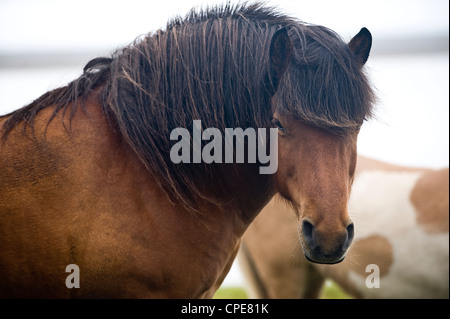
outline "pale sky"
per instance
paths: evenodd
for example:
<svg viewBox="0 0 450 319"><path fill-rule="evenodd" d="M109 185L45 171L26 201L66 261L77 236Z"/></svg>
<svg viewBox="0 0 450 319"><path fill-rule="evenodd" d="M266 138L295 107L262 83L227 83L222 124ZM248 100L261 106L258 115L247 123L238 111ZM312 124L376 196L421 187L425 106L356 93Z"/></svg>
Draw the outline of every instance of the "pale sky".
<svg viewBox="0 0 450 319"><path fill-rule="evenodd" d="M110 51L129 43L139 35L164 27L168 19L178 14L183 16L192 7L226 2L217 0L177 0L157 1L129 0L125 1L101 0L0 0L0 52L33 51L56 51L103 49ZM324 25L334 30L348 40L364 26L370 30L375 38L392 37L406 37L433 34L448 34L449 0L294 0L268 0L267 5L278 6L281 10L306 22Z"/></svg>

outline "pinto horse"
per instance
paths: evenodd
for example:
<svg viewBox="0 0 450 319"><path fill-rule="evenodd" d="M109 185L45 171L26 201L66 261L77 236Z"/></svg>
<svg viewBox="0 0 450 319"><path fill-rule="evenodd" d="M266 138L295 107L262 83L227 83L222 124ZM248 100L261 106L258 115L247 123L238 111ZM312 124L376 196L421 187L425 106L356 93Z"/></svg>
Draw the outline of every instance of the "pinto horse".
<svg viewBox="0 0 450 319"><path fill-rule="evenodd" d="M169 22L166 28L147 35L109 57L92 59L85 67L82 75L66 86L46 93L29 105L1 118L0 181L0 297L105 298L194 298L211 297L229 270L240 246L240 238L253 219L278 191L294 205L303 234L301 239L309 260L332 264L343 259L353 237L353 227L347 211L347 202L356 159L356 140L359 126L370 116L374 97L363 68L371 47L371 34L364 28L347 45L330 29L303 23L257 3L190 11L186 18L177 18ZM191 128L196 119L203 126L223 132L227 128L269 128L275 124L279 132L278 170L275 174L259 174L260 162L228 163L175 163L170 156L174 142L170 137L174 128Z"/></svg>
<svg viewBox="0 0 450 319"><path fill-rule="evenodd" d="M396 166L359 156L356 175L349 204L350 214L356 222L358 231L353 244L345 261L336 265L320 265L310 263L302 257L296 240L297 232L294 226L289 206L278 200L272 200L257 217L243 236L242 247L238 257L251 296L257 298L317 298L326 278L334 280L350 295L357 298L449 298L449 168L434 170Z"/></svg>

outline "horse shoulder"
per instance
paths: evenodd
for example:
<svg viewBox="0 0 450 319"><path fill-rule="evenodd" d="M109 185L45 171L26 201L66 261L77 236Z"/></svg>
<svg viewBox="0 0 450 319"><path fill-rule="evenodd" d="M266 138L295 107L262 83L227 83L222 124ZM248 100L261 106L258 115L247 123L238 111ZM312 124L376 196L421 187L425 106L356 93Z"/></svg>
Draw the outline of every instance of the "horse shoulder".
<svg viewBox="0 0 450 319"><path fill-rule="evenodd" d="M34 136L28 127L24 136L21 125L13 130L2 145L0 160L0 231L7 236L0 237L2 251L0 265L16 265L0 269L7 277L2 282L6 296L58 297L193 297L210 296L229 268L229 261L234 259L233 250L242 234L236 225L243 222L238 220L230 223L230 212L219 211L216 207L203 208L204 214L195 215L172 203L156 181L127 144L111 128L95 100L89 100L85 109L78 108L71 121L59 114L49 123L53 112L51 107L42 110L35 118ZM80 266L81 289L66 289L64 268L71 263ZM39 261L45 251L45 264ZM37 287L52 287L47 292Z"/></svg>

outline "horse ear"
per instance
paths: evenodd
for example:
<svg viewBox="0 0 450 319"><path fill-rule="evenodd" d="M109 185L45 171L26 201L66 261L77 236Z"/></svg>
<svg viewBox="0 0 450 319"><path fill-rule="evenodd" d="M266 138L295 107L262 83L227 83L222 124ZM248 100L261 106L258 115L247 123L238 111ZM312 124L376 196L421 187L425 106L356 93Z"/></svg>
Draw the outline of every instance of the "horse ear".
<svg viewBox="0 0 450 319"><path fill-rule="evenodd" d="M275 33L272 38L270 48L270 72L271 82L274 89L276 91L278 87L279 82L282 76L286 70L291 60L293 52L293 45L287 32L286 28L282 28Z"/></svg>
<svg viewBox="0 0 450 319"><path fill-rule="evenodd" d="M367 28L362 28L357 35L354 36L348 44L350 49L354 54L357 60L361 66L365 64L369 56L372 44L372 36Z"/></svg>

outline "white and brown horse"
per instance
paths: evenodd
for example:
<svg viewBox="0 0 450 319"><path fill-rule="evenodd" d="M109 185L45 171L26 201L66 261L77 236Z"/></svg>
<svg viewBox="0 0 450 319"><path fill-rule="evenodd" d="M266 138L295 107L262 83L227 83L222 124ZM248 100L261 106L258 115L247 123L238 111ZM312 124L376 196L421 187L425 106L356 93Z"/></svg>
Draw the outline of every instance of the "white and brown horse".
<svg viewBox="0 0 450 319"><path fill-rule="evenodd" d="M239 258L251 296L259 298L317 298L325 278L333 279L347 292L356 298L449 298L449 168L434 170L395 166L359 156L356 173L349 205L350 215L355 223L356 229L354 242L346 258L342 263L334 265L319 265L310 263L303 258L297 239L297 229L293 212L289 205L275 198L268 204L245 233Z"/></svg>

